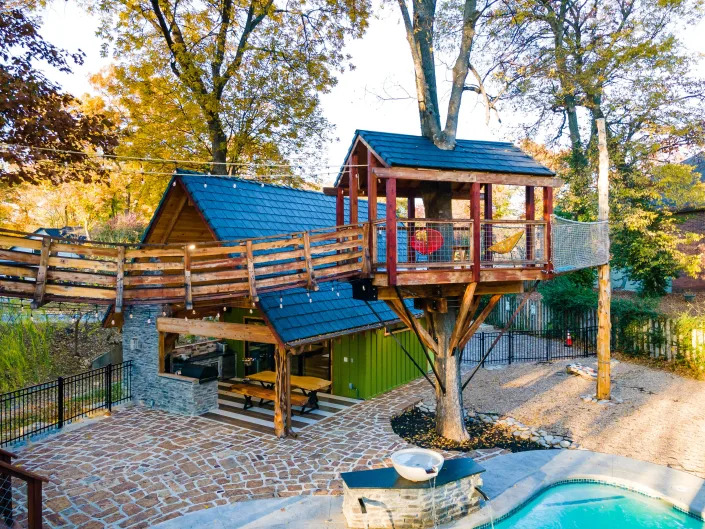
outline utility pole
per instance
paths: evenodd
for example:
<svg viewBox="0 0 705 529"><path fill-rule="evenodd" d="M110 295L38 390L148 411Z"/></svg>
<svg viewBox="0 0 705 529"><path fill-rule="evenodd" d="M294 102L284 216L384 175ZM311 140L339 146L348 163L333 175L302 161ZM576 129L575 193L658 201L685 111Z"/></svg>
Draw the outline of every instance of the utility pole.
<svg viewBox="0 0 705 529"><path fill-rule="evenodd" d="M611 396L610 360L611 356L610 348L611 328L610 312L611 294L610 267L609 261L605 264L598 266L598 324L597 347L597 380L596 399L601 400L609 400ZM609 206L608 202L609 194L609 159L607 145L605 118L598 118L596 122L598 133L599 166L597 187L598 191L598 221L605 222L609 221ZM609 254L609 231L605 230L607 234L608 256Z"/></svg>

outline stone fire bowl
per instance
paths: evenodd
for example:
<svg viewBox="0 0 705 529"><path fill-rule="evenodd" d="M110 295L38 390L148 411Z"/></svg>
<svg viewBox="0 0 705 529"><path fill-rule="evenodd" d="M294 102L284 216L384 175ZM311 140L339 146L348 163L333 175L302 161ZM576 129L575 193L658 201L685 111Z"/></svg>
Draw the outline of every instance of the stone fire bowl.
<svg viewBox="0 0 705 529"><path fill-rule="evenodd" d="M441 470L445 459L439 454L431 450L419 448L410 448L394 452L391 457L393 466L399 475L408 480L416 482L426 481L435 478Z"/></svg>

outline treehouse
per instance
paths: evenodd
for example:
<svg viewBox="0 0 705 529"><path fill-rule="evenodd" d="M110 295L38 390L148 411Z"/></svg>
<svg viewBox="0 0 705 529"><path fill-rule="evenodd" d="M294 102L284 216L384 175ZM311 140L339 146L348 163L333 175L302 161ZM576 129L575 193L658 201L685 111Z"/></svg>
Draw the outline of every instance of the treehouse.
<svg viewBox="0 0 705 529"><path fill-rule="evenodd" d="M424 137L366 131L357 131L334 187L325 191L337 197L336 225L351 224L357 219L358 199L365 196L368 203L368 249L371 282L381 298L394 297L394 287L401 287L411 297L424 297L433 290L438 296L459 294L459 286L473 283L492 284L495 293L518 292L523 281L547 279L558 273L601 264L608 259L604 224L578 223L552 218L554 193L563 183L553 172L510 143L464 140L458 140L454 150L441 150ZM497 215L493 200L498 187L515 191L523 200L523 205L511 204L514 215ZM442 219L418 214L440 199L445 202ZM345 219L344 196L349 198L349 217Z"/></svg>

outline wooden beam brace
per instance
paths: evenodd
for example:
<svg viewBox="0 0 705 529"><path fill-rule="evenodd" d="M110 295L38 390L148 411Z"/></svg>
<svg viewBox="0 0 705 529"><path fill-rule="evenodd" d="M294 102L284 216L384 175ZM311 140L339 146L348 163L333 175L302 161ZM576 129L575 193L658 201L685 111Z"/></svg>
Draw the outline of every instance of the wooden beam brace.
<svg viewBox="0 0 705 529"><path fill-rule="evenodd" d="M478 284L474 282L467 285L460 304L455 324L449 343L449 350L453 351L458 343L465 325L466 320L472 303L477 285Z"/></svg>
<svg viewBox="0 0 705 529"><path fill-rule="evenodd" d="M424 327L420 325L419 326L415 320L409 320L406 313L406 309L402 306L402 302L397 299L395 300L387 300L387 303L390 307L405 325L416 332L425 347L430 350L434 354L438 354L439 346L435 340Z"/></svg>
<svg viewBox="0 0 705 529"><path fill-rule="evenodd" d="M157 320L157 330L161 332L167 332L179 334L188 334L192 335L253 342L273 344L279 344L279 342L271 330L266 325L244 324L221 322L216 322L200 320L191 320L175 318L159 317Z"/></svg>
<svg viewBox="0 0 705 529"><path fill-rule="evenodd" d="M47 272L52 243L51 238L46 237L42 239L41 251L39 265L37 272L37 276L35 285L34 296L31 306L34 309L41 307L44 303L44 297L46 289Z"/></svg>
<svg viewBox="0 0 705 529"><path fill-rule="evenodd" d="M501 298L501 294L498 294L491 297L489 303L475 319L458 343L458 349L462 350L491 312L497 304Z"/></svg>
<svg viewBox="0 0 705 529"><path fill-rule="evenodd" d="M115 313L121 313L123 305L124 281L125 248L124 246L118 247L117 265L116 288L116 292Z"/></svg>
<svg viewBox="0 0 705 529"><path fill-rule="evenodd" d="M379 178L393 178L401 180L440 181L459 183L488 183L506 185L560 187L564 184L563 180L549 175L543 176L512 173L488 173L468 171L458 171L423 169L405 168L398 167L390 168L383 168L377 167L372 170L374 175Z"/></svg>
<svg viewBox="0 0 705 529"><path fill-rule="evenodd" d="M257 294L256 283L256 278L254 266L254 259L252 245L252 241L246 241L246 255L248 275L248 282L250 297L255 302L259 301L259 298Z"/></svg>

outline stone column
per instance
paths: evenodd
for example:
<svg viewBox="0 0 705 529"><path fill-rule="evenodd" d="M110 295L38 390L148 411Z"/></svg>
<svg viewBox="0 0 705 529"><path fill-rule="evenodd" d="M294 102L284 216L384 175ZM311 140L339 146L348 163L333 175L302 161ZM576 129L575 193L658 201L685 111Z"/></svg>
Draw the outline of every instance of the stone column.
<svg viewBox="0 0 705 529"><path fill-rule="evenodd" d="M133 399L139 404L185 415L200 415L217 407L217 381L201 383L196 379L163 373L159 373L159 335L155 321L165 313L170 314L168 306L158 305L142 305L126 309L122 331L123 345L123 361L132 361L132 381Z"/></svg>

